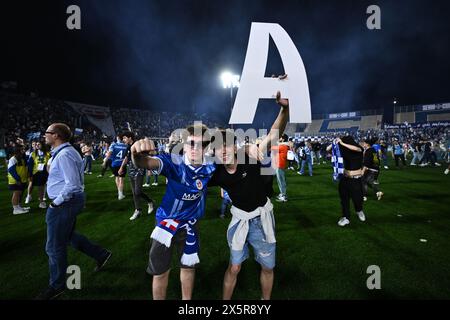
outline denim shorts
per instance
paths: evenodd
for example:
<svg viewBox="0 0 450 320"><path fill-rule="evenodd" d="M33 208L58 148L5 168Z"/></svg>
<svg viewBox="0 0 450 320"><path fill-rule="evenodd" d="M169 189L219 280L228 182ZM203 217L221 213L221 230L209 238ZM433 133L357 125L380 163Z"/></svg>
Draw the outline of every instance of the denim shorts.
<svg viewBox="0 0 450 320"><path fill-rule="evenodd" d="M249 256L249 250L248 245L250 244L253 249L256 261L263 267L267 269L272 269L275 267L276 247L276 243L267 243L266 241L264 232L262 226L260 216L249 220L249 230L243 250L233 250L231 246L232 239L239 223L235 224L227 233L227 238L230 250L230 264L242 264Z"/></svg>

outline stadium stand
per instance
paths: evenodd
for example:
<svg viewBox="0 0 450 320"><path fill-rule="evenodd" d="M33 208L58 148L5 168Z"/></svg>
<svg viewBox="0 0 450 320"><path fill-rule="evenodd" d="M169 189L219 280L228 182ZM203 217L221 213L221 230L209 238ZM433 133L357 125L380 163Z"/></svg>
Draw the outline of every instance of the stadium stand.
<svg viewBox="0 0 450 320"><path fill-rule="evenodd" d="M313 115L312 123L308 124L302 133L316 135L320 133L339 132L347 131L347 132L359 130L380 129L382 124L383 117L380 110L370 110L366 111L328 115Z"/></svg>
<svg viewBox="0 0 450 320"><path fill-rule="evenodd" d="M450 106L449 102L444 104L423 105L405 106L400 106L395 108L394 115L394 124L411 123L424 123L429 122L450 121Z"/></svg>
<svg viewBox="0 0 450 320"><path fill-rule="evenodd" d="M312 120L312 122L306 126L305 130L303 131L306 133L315 133L319 132L321 127L324 120L322 119L314 119L316 120Z"/></svg>

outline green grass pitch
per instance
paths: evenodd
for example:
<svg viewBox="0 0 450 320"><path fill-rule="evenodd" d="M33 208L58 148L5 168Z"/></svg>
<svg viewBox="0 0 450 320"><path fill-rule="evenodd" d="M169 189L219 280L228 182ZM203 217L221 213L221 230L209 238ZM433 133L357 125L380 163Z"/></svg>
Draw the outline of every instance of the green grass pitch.
<svg viewBox="0 0 450 320"><path fill-rule="evenodd" d="M450 299L450 279L448 272L450 265L450 177L443 174L444 167L436 168L409 167L402 170L396 169L383 170L380 176L380 186L386 196L378 202L372 194L363 207L368 221L361 223L352 211L351 225L344 228L337 227L337 222L341 213L336 184L331 181L331 165L314 166L314 177L299 176L293 171L287 171L289 203L274 203L276 221L277 251L273 299ZM133 212L131 191L127 179L125 200L118 201L113 177L95 178L101 168L96 163L93 174L85 178L87 197L86 209L78 216L77 230L92 240L112 250L113 255L103 271L97 274L93 273L95 262L73 249L69 248L69 264L80 265L82 290L68 290L60 299L151 299L151 277L145 273L150 243L150 234L154 225L154 214L130 222L129 218ZM45 210L37 208L37 190L34 190L31 213L13 217L5 177L0 185L0 299L33 299L48 283L47 257L44 250L46 233ZM201 243L200 264L196 273L194 299L221 299L223 275L228 263L229 254L225 235L230 216L223 220L217 217L220 206L219 189L211 188L208 193L206 214L199 225ZM243 264L234 295L234 299L260 299L259 267L252 257ZM381 290L369 290L366 285L367 269L371 265L378 265L381 270ZM174 261L168 289L168 300L181 298L178 267ZM143 189L159 203L165 190L164 178L160 176L160 186Z"/></svg>

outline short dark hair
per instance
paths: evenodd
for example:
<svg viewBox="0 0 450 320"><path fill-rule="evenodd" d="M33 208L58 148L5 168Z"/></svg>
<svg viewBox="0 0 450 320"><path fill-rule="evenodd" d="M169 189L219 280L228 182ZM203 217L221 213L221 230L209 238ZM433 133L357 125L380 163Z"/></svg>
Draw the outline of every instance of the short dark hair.
<svg viewBox="0 0 450 320"><path fill-rule="evenodd" d="M133 132L129 131L126 131L121 134L123 140L123 137L131 138L134 142L135 138L135 134Z"/></svg>
<svg viewBox="0 0 450 320"><path fill-rule="evenodd" d="M187 138L187 136L200 136L200 132L201 133L202 139L205 140L209 140L209 130L207 126L202 124L195 124L187 126L185 130L187 131L188 135L183 134L182 140L184 141L182 142L186 142Z"/></svg>
<svg viewBox="0 0 450 320"><path fill-rule="evenodd" d="M215 142L216 136L221 136L222 138L222 143L224 144L227 142L232 141L234 145L237 142L237 138L233 130L229 129L217 129L211 138L211 143Z"/></svg>
<svg viewBox="0 0 450 320"><path fill-rule="evenodd" d="M53 125L53 129L54 133L56 133L62 141L67 142L71 139L72 135L71 129L70 128L67 124L61 123L54 123Z"/></svg>

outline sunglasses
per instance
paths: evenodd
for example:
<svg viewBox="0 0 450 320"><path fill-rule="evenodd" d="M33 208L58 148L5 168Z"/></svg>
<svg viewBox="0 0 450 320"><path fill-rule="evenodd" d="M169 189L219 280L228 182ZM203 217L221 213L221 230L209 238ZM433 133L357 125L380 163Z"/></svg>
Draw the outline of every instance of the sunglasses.
<svg viewBox="0 0 450 320"><path fill-rule="evenodd" d="M196 142L192 140L190 141L185 142L186 145L189 145L192 149L196 148L198 149L202 148L203 149L207 147L208 146L210 142L208 141L206 141Z"/></svg>

